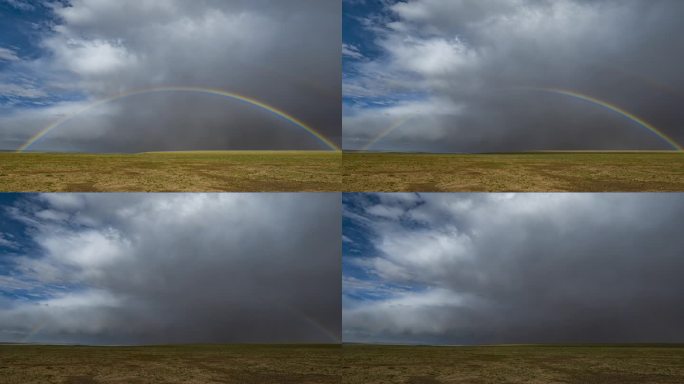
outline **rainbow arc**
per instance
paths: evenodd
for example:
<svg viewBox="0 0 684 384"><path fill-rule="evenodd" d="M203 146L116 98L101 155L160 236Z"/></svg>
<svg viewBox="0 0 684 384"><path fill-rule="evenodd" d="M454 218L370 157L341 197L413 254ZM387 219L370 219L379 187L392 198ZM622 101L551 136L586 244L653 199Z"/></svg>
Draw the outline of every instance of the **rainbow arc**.
<svg viewBox="0 0 684 384"><path fill-rule="evenodd" d="M402 118L383 130L365 145L361 150L368 150L375 144L390 134L394 131L402 126L410 120L416 116L407 116Z"/></svg>
<svg viewBox="0 0 684 384"><path fill-rule="evenodd" d="M53 130L81 114L99 106L121 99L132 96L152 93L169 92L190 92L216 95L236 100L269 112L303 129L332 151L342 151L338 146L323 135L302 121L277 108L250 97L230 92L220 89L183 86L163 86L129 91L96 101L78 110L55 121L35 134L15 151L22 152Z"/></svg>
<svg viewBox="0 0 684 384"><path fill-rule="evenodd" d="M571 97L585 101L602 107L612 111L636 123L642 127L648 130L670 145L674 149L681 152L684 152L684 148L679 143L651 124L639 117L614 104L575 91L555 88L518 87L518 89L537 91L554 93Z"/></svg>
<svg viewBox="0 0 684 384"><path fill-rule="evenodd" d="M582 100L607 109L616 113L636 123L661 139L674 149L680 152L684 152L684 148L675 140L648 122L637 116L616 105L603 100L598 99L591 96L574 91L562 89L552 88L520 87L515 87L517 89L546 92L567 96ZM367 150L384 138L400 127L415 116L410 116L397 121L382 131L368 142L361 150Z"/></svg>

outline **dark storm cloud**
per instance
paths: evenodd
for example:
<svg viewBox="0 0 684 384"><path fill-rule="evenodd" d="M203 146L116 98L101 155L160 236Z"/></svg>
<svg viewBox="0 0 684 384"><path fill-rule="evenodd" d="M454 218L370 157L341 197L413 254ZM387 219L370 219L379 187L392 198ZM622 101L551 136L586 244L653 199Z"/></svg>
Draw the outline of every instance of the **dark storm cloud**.
<svg viewBox="0 0 684 384"><path fill-rule="evenodd" d="M36 60L18 62L4 72L9 76L16 72L30 73L35 87L53 97L67 99L49 103L41 108L23 108L16 106L7 109L2 123L4 146L11 149L56 119L94 101L123 92L161 86L188 86L221 89L250 97L280 109L306 123L334 142L340 142L341 87L340 82L340 3L332 0L315 1L299 0L275 1L136 1L110 2L95 0L73 0L68 6L52 5L55 26L42 37L43 56ZM142 151L146 150L275 148L286 149L327 149L324 145L301 129L267 112L237 101L214 96L190 93L141 94L104 105L70 121L41 140L32 149L69 149L93 151ZM75 94L86 99L74 103Z"/></svg>
<svg viewBox="0 0 684 384"><path fill-rule="evenodd" d="M3 273L0 286L7 297L22 295L26 299L17 299L1 305L5 307L0 314L0 334L5 341L111 343L338 342L340 338L340 249L339 196L335 194L111 194L60 195L52 194L19 202L9 211L14 219L25 223L35 245L29 253L13 255L13 267Z"/></svg>
<svg viewBox="0 0 684 384"><path fill-rule="evenodd" d="M498 151L540 149L672 149L667 143L646 129L612 111L591 103L539 89L551 88L571 90L611 103L647 121L677 141L684 142L684 132L681 128L684 114L679 106L684 100L684 77L680 69L684 60L684 26L680 21L684 11L684 2L673 0L639 1L519 0L502 3L498 1L458 1L412 0L391 5L386 10L387 16L372 24L382 54L376 57L358 60L345 75L345 96L348 100L344 120L345 147L361 147L385 128L408 115L418 118L392 133L377 148L407 147L418 150L475 151ZM393 100L390 107L367 106L370 94L372 101L384 98ZM450 110L416 107L435 103L452 104ZM406 97L407 93L420 94L420 99Z"/></svg>
<svg viewBox="0 0 684 384"><path fill-rule="evenodd" d="M359 202L346 206L347 217L360 215L375 249L360 257L345 253L345 261L363 269L366 277L345 274L343 321L343 338L348 341L371 341L457 343L684 342L684 310L680 304L684 298L684 242L681 236L684 208L684 196L680 194L537 194L508 195L492 194L457 195L429 194L417 196L380 195L380 201L371 202L363 196L356 196Z"/></svg>

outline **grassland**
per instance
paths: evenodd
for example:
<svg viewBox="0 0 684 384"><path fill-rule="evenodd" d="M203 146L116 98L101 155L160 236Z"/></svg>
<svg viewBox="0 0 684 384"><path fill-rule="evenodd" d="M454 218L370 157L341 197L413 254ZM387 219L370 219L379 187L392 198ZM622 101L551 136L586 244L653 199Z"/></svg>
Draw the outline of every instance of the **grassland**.
<svg viewBox="0 0 684 384"><path fill-rule="evenodd" d="M235 345L192 346L121 347L37 346L29 345L0 345L0 382L10 384L57 383L61 384L132 383L221 383L252 384L289 383L316 384L339 383L340 345L321 346Z"/></svg>
<svg viewBox="0 0 684 384"><path fill-rule="evenodd" d="M346 345L342 348L338 345L204 345L116 347L14 345L0 343L0 383L23 384L169 383L320 384L336 383L353 384L407 384L494 383L637 384L646 383L659 384L684 382L684 345L542 346L526 345L465 347L388 346Z"/></svg>
<svg viewBox="0 0 684 384"><path fill-rule="evenodd" d="M341 187L340 154L332 152L296 151L195 151L191 152L155 152L135 154L24 153L0 153L0 191L27 192L169 191L244 191L248 192L271 191L339 191Z"/></svg>
<svg viewBox="0 0 684 384"><path fill-rule="evenodd" d="M506 191L579 191L585 192L606 191L684 191L684 153L672 152L540 152L534 153L494 154L417 154L383 153L343 153L342 178L345 191L481 191L485 192Z"/></svg>
<svg viewBox="0 0 684 384"><path fill-rule="evenodd" d="M342 382L346 384L376 384L404 383L408 384L467 383L481 384L490 383L528 383L603 384L684 383L684 346L499 346L477 347L434 347L345 345L343 349Z"/></svg>

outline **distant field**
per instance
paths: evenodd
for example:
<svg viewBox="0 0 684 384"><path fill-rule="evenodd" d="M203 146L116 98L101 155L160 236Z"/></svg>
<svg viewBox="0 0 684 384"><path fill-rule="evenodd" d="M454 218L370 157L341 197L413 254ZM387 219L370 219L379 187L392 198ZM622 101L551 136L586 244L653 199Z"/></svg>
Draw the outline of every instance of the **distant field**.
<svg viewBox="0 0 684 384"><path fill-rule="evenodd" d="M0 191L40 191L51 192L64 191L79 192L102 191L300 191L339 191L341 187L340 154L332 152L294 151L197 151L193 152L155 152L136 154L84 154L62 153L0 153Z"/></svg>
<svg viewBox="0 0 684 384"><path fill-rule="evenodd" d="M405 383L409 384L468 383L528 383L603 384L684 383L684 346L502 346L480 347L419 347L344 345L343 350L342 382L346 384L372 384Z"/></svg>
<svg viewBox="0 0 684 384"><path fill-rule="evenodd" d="M320 346L230 345L198 346L118 347L35 346L27 345L0 345L0 382L11 384L57 383L63 384L128 383L196 383L259 384L282 383L323 384L340 382L339 371L340 345Z"/></svg>
<svg viewBox="0 0 684 384"><path fill-rule="evenodd" d="M670 152L541 152L537 153L502 154L410 154L388 153L344 153L342 168L344 191L353 191L552 191L684 191L684 153Z"/></svg>

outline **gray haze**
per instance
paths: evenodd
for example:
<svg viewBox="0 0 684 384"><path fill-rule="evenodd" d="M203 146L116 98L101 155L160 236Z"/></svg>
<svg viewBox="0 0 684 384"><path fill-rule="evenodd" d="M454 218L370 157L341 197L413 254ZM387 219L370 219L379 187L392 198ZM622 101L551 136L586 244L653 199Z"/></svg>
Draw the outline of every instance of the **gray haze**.
<svg viewBox="0 0 684 384"><path fill-rule="evenodd" d="M0 149L14 149L45 126L97 100L124 92L159 86L189 86L221 89L253 98L282 110L307 124L337 144L341 141L340 26L341 5L337 0L235 1L207 0L126 0L122 1L74 0L67 6L52 4L50 13L54 18L39 36L40 57L15 59L0 75L0 93L18 100L15 105L5 105L0 116ZM129 152L155 150L232 149L329 149L304 130L270 113L240 102L211 95L188 93L159 93L133 96L98 107L75 118L54 131L29 149L38 150L113 151ZM22 78L22 84L10 84L14 78Z"/></svg>
<svg viewBox="0 0 684 384"><path fill-rule="evenodd" d="M588 102L533 88L556 88L576 91L614 104L648 122L680 143L684 143L684 72L680 71L684 64L684 2L677 0L507 0L410 0L405 2L389 2L382 12L362 19L378 52L359 57L357 51L346 54L351 63L345 69L344 148L350 149L362 148L385 129L404 119L413 118L370 148L462 152L566 149L674 149L666 141L619 114Z"/></svg>
<svg viewBox="0 0 684 384"><path fill-rule="evenodd" d="M5 214L26 226L24 241L15 232L15 251L3 255L0 288L4 294L0 306L0 341L112 344L128 343L316 342L335 343L340 341L340 206L338 194L50 194L32 197L23 196L13 205L3 207Z"/></svg>
<svg viewBox="0 0 684 384"><path fill-rule="evenodd" d="M344 255L345 271L343 293L343 340L348 341L464 344L475 343L561 343L684 342L684 278L684 240L681 235L684 224L684 194L494 194L354 195L352 204L345 204L345 217L353 222L344 229L348 250ZM360 227L371 248L356 234Z"/></svg>

